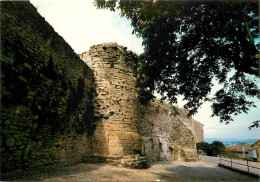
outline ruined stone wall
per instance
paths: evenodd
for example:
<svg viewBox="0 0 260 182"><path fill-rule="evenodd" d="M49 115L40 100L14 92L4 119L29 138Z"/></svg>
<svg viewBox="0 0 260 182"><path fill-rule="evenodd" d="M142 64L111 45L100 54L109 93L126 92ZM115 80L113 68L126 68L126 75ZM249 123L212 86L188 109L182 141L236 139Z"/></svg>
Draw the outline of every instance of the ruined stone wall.
<svg viewBox="0 0 260 182"><path fill-rule="evenodd" d="M196 143L199 142L203 142L204 140L204 132L203 127L204 125L195 120L193 120L193 129L194 127L193 133L195 137Z"/></svg>
<svg viewBox="0 0 260 182"><path fill-rule="evenodd" d="M138 104L134 73L130 63L124 56L129 53L126 48L113 43L103 44L92 46L88 53L83 53L79 58L72 49L37 12L35 8L28 2L1 2L1 87L2 91L1 102L1 167L4 172L9 171L53 164L67 164L81 161L87 155L93 155L107 157L121 157L125 156L126 166L138 166L136 162L144 159L138 156L143 150L151 160L184 160L188 161L196 160L194 139L192 133L179 118L174 117L168 105L156 102L147 107L143 115ZM94 89L97 89L94 98L92 94ZM93 68L93 73L89 68ZM93 78L94 71L94 83Z"/></svg>
<svg viewBox="0 0 260 182"><path fill-rule="evenodd" d="M196 150L196 145L194 136L191 130L184 124L183 120L187 118L180 114L176 114L172 109L171 105L166 103L162 103L157 100L151 102L148 106L141 108L145 113L140 124L139 132L142 137L144 144L144 152L146 155L148 160L153 161L163 160L164 161L198 161L198 156ZM183 113L180 109L178 113Z"/></svg>
<svg viewBox="0 0 260 182"><path fill-rule="evenodd" d="M97 121L93 137L93 151L95 155L108 156L112 157L115 156L121 156L140 153L141 149L141 139L137 129L137 112L136 108L137 94L135 87L135 79L133 71L123 56L126 52L126 48L120 46L116 43L106 43L92 46L89 51L84 53L80 56L84 62L92 68L94 73L96 90L97 92L94 98L94 115Z"/></svg>
<svg viewBox="0 0 260 182"><path fill-rule="evenodd" d="M160 161L158 160L171 161L177 160L184 161L194 161L198 160L198 156L196 152L196 146L194 134L196 121L186 117L187 112L179 108L177 116L170 104L162 103L156 100L147 106L143 106L138 103L136 88L134 88L136 80L132 69L124 56L126 52L124 47L120 46L115 43L108 43L92 46L89 51L80 55L83 61L93 69L95 80L95 84L97 92L94 98L95 116L97 121L93 137L93 148L94 154L104 156L122 156L136 153L145 154L148 159L152 161Z"/></svg>
<svg viewBox="0 0 260 182"><path fill-rule="evenodd" d="M2 173L9 171L24 169L28 167L35 167L44 166L52 164L66 164L81 161L85 154L91 153L90 141L92 128L92 117L93 113L92 100L92 72L86 65L74 52L71 48L38 13L36 9L27 1L17 2L1 2L1 67L1 167Z"/></svg>
<svg viewBox="0 0 260 182"><path fill-rule="evenodd" d="M183 118L182 120L185 125L191 130L195 138L196 143L199 142L203 142L204 140L204 134L203 127L204 125L195 120L191 117L187 118L188 111L187 111L183 109L179 108L180 111L179 116Z"/></svg>

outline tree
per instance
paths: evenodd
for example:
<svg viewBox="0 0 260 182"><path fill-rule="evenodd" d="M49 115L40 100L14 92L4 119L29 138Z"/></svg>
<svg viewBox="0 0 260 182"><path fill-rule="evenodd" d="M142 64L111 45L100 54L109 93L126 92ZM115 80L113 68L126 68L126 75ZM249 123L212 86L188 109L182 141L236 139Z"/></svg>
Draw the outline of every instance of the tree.
<svg viewBox="0 0 260 182"><path fill-rule="evenodd" d="M199 142L196 144L197 150L202 150L204 152L209 156L216 156L221 154L224 153L225 149L226 148L222 142L218 141L214 141L210 144L206 142Z"/></svg>
<svg viewBox="0 0 260 182"><path fill-rule="evenodd" d="M210 153L210 155L215 156L219 155L224 153L225 149L226 148L222 142L218 141L213 141L210 145L210 149L212 153Z"/></svg>
<svg viewBox="0 0 260 182"><path fill-rule="evenodd" d="M247 128L249 128L249 130L253 128L258 128L260 124L260 120L255 120L257 121L253 121L251 125Z"/></svg>
<svg viewBox="0 0 260 182"><path fill-rule="evenodd" d="M209 150L210 148L210 144L206 142L198 142L196 145L197 150L201 150L208 155Z"/></svg>
<svg viewBox="0 0 260 182"><path fill-rule="evenodd" d="M259 52L256 41L259 36L259 29L258 25L259 15L259 2L255 0L236 0L202 1L163 1L157 0L135 1L126 1L122 0L118 1L100 1L96 0L95 4L97 8L105 8L115 12L116 7L120 12L120 15L130 19L133 27L133 33L143 38L144 52L142 56L143 71L146 75L146 79L140 83L145 85L147 92L152 93L156 91L170 101L176 104L178 95L183 95L187 103L183 106L189 110L189 115L195 114L200 106L207 101L212 102L212 116L220 116L220 121L228 123L233 120L232 116L249 111L250 107L255 107L254 102L250 101L250 98L260 98L255 76L259 74L258 66L259 62L257 56ZM214 96L210 96L213 85L213 80L223 87L216 92Z"/></svg>

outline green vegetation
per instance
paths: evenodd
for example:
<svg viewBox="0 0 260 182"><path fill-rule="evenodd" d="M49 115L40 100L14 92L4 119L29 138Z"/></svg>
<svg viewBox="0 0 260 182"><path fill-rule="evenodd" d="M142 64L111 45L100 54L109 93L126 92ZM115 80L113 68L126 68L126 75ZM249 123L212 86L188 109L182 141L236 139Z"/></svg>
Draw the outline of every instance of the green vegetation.
<svg viewBox="0 0 260 182"><path fill-rule="evenodd" d="M258 128L260 125L260 120L257 120L253 122L252 123L249 127L249 130L253 128Z"/></svg>
<svg viewBox="0 0 260 182"><path fill-rule="evenodd" d="M202 151L206 154L208 155L210 148L210 144L206 142L198 142L196 145L197 150L201 150Z"/></svg>
<svg viewBox="0 0 260 182"><path fill-rule="evenodd" d="M180 114L180 112L178 106L173 106L172 104L171 108L173 111L175 116Z"/></svg>
<svg viewBox="0 0 260 182"><path fill-rule="evenodd" d="M223 143L219 141L214 141L210 144L209 144L206 142L199 142L196 144L197 150L201 150L205 153L210 156L217 156L224 153L225 149L225 147Z"/></svg>
<svg viewBox="0 0 260 182"><path fill-rule="evenodd" d="M167 98L173 103L177 102L176 96L183 95L184 99L188 101L184 107L189 110L190 115L195 114L200 106L207 101L212 101L213 116L219 116L220 120L228 123L233 120L232 116L248 111L251 107L255 107L253 102L248 98L260 98L256 82L251 75L255 76L259 74L259 60L256 55L260 53L256 41L259 36L259 1L255 0L223 0L211 2L212 1L160 1L156 0L142 1L128 1L122 0L108 1L102 1L96 0L95 4L97 8L108 9L112 11L119 10L121 16L124 16L131 20L133 28L133 33L143 38L144 52L140 58L142 65L142 69L145 74L143 87L150 93L156 91ZM213 97L209 97L213 85L213 81L217 81L222 87Z"/></svg>
<svg viewBox="0 0 260 182"><path fill-rule="evenodd" d="M223 143L219 141L213 141L210 145L211 154L210 152L209 155L216 156L224 153L225 149L225 147Z"/></svg>
<svg viewBox="0 0 260 182"><path fill-rule="evenodd" d="M123 58L128 64L132 69L134 71L134 75L136 78L136 82L135 87L137 88L138 98L139 102L143 105L147 105L150 100L156 97L149 91L149 87L148 87L150 79L149 78L147 75L147 71L142 63L143 57L143 55L142 54L138 56L137 54L131 51L126 51L124 52L123 53Z"/></svg>

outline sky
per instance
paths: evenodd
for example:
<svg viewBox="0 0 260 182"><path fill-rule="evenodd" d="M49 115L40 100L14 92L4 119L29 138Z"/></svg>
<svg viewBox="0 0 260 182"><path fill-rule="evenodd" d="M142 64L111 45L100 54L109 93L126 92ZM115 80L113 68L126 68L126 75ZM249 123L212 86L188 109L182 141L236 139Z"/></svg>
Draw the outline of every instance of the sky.
<svg viewBox="0 0 260 182"><path fill-rule="evenodd" d="M68 44L72 47L77 54L88 51L90 46L107 42L116 42L120 45L128 47L128 49L140 54L143 50L142 43L142 39L132 35L132 29L130 21L125 18L120 17L119 12L112 12L108 10L97 10L94 6L92 0L29 0L37 9L37 10L54 29L59 35L63 37ZM255 128L248 131L248 126L254 121L260 119L260 100L255 100L257 108L252 108L248 114L242 114L234 117L234 121L227 125L224 123L220 123L218 117L210 117L212 113L210 103L204 103L193 118L204 125L204 138L221 138L248 139L260 139L260 128ZM186 101L182 101L182 97L178 97L178 104L180 107L184 105ZM216 84L214 84L213 91L219 90L220 86Z"/></svg>

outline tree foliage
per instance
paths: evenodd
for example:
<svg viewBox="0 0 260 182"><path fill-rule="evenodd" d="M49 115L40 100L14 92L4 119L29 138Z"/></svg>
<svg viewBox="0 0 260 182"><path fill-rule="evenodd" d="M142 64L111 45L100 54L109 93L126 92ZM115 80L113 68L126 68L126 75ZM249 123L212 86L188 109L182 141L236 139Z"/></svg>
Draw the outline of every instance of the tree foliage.
<svg viewBox="0 0 260 182"><path fill-rule="evenodd" d="M250 130L253 128L258 128L260 124L260 120L257 120L253 122L252 123L248 128Z"/></svg>
<svg viewBox="0 0 260 182"><path fill-rule="evenodd" d="M215 156L216 156L224 153L225 149L226 148L222 142L218 141L213 141L210 145L210 152L212 152L208 155Z"/></svg>
<svg viewBox="0 0 260 182"><path fill-rule="evenodd" d="M143 69L145 70L146 78L143 82L149 93L156 91L165 97L162 98L177 103L177 95L183 95L187 102L184 107L189 110L189 115L195 114L200 106L207 101L212 101L212 106L213 116L219 116L221 121L228 123L233 120L232 116L249 111L249 107L255 107L253 102L248 98L253 97L260 98L255 76L259 74L258 69L259 60L255 57L259 52L257 45L259 34L259 28L258 24L259 16L259 2L252 0L242 0L236 1L232 0L206 1L162 1L158 0L134 1L126 1L122 0L118 1L100 1L96 0L95 4L97 8L104 8L112 11L119 10L121 16L124 16L131 20L134 33L143 38L144 52L142 56ZM217 91L214 96L210 96L214 81L223 87Z"/></svg>
<svg viewBox="0 0 260 182"><path fill-rule="evenodd" d="M208 154L210 146L210 144L206 142L198 142L196 145L197 150L201 150L205 153Z"/></svg>
<svg viewBox="0 0 260 182"><path fill-rule="evenodd" d="M221 154L224 153L225 149L226 148L222 142L218 141L214 141L210 144L206 142L199 142L196 144L197 150L202 150L204 152L209 156L216 156Z"/></svg>

